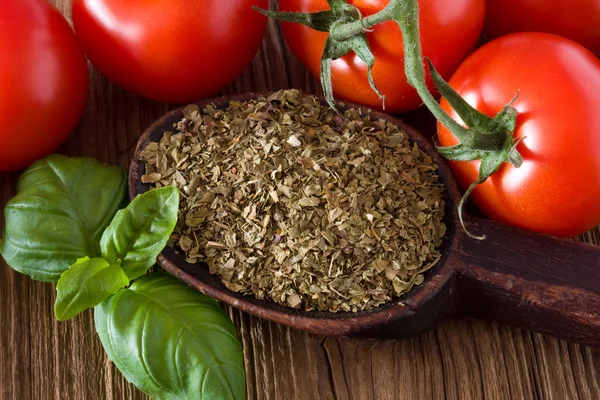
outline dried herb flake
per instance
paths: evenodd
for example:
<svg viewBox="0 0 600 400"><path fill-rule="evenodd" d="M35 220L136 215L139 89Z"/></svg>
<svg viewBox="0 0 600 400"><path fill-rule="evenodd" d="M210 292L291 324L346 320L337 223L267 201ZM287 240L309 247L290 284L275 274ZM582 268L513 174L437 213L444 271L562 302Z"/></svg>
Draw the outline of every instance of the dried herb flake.
<svg viewBox="0 0 600 400"><path fill-rule="evenodd" d="M176 185L182 193L179 222L170 242L183 251L189 263L207 263L211 273L218 274L228 289L304 310L357 311L373 308L389 301L424 281L423 273L440 261L438 247L445 232L443 221L443 185L438 181L436 165L396 126L383 120L373 120L354 108L338 115L315 98L293 90L285 90L247 102L232 101L224 111L208 105L202 112L194 105L185 108L183 119L157 143L150 143L140 156L147 166L142 180L155 186Z"/></svg>

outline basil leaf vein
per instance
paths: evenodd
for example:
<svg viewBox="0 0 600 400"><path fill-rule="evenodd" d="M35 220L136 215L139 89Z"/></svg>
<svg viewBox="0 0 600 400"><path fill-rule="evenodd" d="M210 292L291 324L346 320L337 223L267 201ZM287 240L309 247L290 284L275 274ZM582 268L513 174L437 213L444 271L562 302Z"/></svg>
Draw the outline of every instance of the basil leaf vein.
<svg viewBox="0 0 600 400"><path fill-rule="evenodd" d="M179 202L179 190L173 186L167 186L136 196L126 209L118 211L113 220L104 232L100 242L101 253L104 258L110 261L120 259L122 267L128 277L132 280L146 273L155 262L158 255L164 248L177 222Z"/></svg>
<svg viewBox="0 0 600 400"><path fill-rule="evenodd" d="M127 379L147 394L157 399L186 399L190 398L221 399L245 399L245 375L242 350L234 325L226 314L215 301L162 272L156 272L137 279L131 286L110 297L95 308L95 319L96 329L107 354Z"/></svg>
<svg viewBox="0 0 600 400"><path fill-rule="evenodd" d="M17 195L9 201L5 209L5 228L0 246L0 252L7 262L12 268L37 280L52 282L57 282L64 271L79 258L86 256L95 257L100 255L99 239L117 211L126 201L126 176L124 168L112 166L103 166L96 160L89 158L71 158L56 154L37 161L22 174L17 185Z"/></svg>
<svg viewBox="0 0 600 400"><path fill-rule="evenodd" d="M119 264L113 265L103 259L86 257L80 259L61 275L56 287L57 295L55 306L55 318L60 321L72 318L87 309L97 305L129 284L129 280Z"/></svg>

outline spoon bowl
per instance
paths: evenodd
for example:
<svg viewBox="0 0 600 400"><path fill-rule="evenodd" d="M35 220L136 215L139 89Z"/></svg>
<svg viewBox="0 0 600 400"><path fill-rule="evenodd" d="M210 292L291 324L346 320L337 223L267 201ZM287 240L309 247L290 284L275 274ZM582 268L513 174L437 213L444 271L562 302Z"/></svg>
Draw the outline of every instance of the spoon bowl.
<svg viewBox="0 0 600 400"><path fill-rule="evenodd" d="M386 338L413 336L430 329L451 313L467 313L589 344L600 346L600 249L586 244L551 237L500 225L490 221L465 215L465 222L470 232L487 234L487 239L481 241L470 238L465 234L458 220L456 205L460 199L460 193L449 166L436 151L430 140L400 120L386 114L369 110L361 106L345 102L338 104L339 109L355 108L374 119L384 119L400 127L438 166L439 179L445 186L445 221L447 231L440 248L442 258L436 267L426 272L424 282L407 293L384 305L368 311L348 312L302 311L231 291L225 287L218 276L210 274L206 265L186 263L184 255L167 246L157 260L161 267L184 282L209 296L238 309L268 320L321 335ZM145 171L143 162L138 161L140 152L151 142L156 142L183 117L183 107L170 112L155 122L140 137L129 173L129 194L131 198L150 189L150 185L141 183L141 178ZM223 109L232 101L243 101L257 98L258 94L251 93L206 100L196 103L201 111L210 104Z"/></svg>

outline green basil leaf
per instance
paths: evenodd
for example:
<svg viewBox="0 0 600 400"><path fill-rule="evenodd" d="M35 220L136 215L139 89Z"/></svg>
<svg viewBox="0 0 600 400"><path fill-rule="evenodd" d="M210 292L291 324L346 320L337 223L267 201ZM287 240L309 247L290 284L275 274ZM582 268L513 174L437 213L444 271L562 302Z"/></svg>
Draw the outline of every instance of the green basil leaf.
<svg viewBox="0 0 600 400"><path fill-rule="evenodd" d="M138 196L124 209L119 211L102 236L101 241L101 249L102 257L108 260L121 259L121 266L129 278L132 280L146 273L155 262L158 255L164 248L176 224L179 204L179 190L173 186L167 186L162 188L152 190Z"/></svg>
<svg viewBox="0 0 600 400"><path fill-rule="evenodd" d="M126 174L124 168L113 166L102 166L96 160L88 158L71 158L60 155L51 155L34 163L23 173L18 182L16 195L7 205L4 213L6 223L3 239L0 243L0 252L6 261L12 268L37 280L52 282L56 282L64 271L80 257L85 256L95 257L100 256L100 239L104 229L108 226L118 209L122 207L126 199Z"/></svg>
<svg viewBox="0 0 600 400"><path fill-rule="evenodd" d="M91 259L86 257L80 259L61 275L56 287L57 295L54 312L56 319L62 321L72 318L82 312L97 305L129 284L129 280L119 264L112 265L102 258Z"/></svg>
<svg viewBox="0 0 600 400"><path fill-rule="evenodd" d="M242 349L233 324L227 315L214 300L189 287L163 272L154 272L138 279L129 288L121 290L95 308L95 325L105 351L127 380L155 399L245 399L245 374Z"/></svg>

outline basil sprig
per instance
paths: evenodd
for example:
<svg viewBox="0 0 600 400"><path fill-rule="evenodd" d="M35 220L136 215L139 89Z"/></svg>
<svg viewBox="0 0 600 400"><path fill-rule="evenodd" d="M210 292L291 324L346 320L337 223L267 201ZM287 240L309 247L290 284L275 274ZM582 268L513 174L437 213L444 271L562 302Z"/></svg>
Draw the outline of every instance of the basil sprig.
<svg viewBox="0 0 600 400"><path fill-rule="evenodd" d="M215 301L162 272L147 273L166 244L177 222L179 191L171 186L155 189L138 196L125 208L119 211L126 199L126 173L121 167L103 166L93 159L51 155L33 164L19 179L16 196L7 204L5 211L6 226L0 244L0 253L12 268L37 280L57 283L55 315L58 320L69 319L90 308L95 307L96 330L109 357L129 381L156 399L241 399L245 397L245 380L242 349L231 320Z"/></svg>

